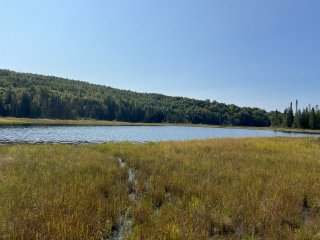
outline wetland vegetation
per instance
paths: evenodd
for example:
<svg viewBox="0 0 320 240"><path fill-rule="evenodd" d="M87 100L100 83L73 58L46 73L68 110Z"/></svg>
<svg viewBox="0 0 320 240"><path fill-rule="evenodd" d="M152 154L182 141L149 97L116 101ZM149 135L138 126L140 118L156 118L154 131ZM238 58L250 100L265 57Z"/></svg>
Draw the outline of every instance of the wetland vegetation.
<svg viewBox="0 0 320 240"><path fill-rule="evenodd" d="M35 145L21 144L0 146L0 239L7 239L240 239L316 239L320 237L320 138L291 138L279 137L273 138L220 139L197 141L136 144L127 142L89 145Z"/></svg>

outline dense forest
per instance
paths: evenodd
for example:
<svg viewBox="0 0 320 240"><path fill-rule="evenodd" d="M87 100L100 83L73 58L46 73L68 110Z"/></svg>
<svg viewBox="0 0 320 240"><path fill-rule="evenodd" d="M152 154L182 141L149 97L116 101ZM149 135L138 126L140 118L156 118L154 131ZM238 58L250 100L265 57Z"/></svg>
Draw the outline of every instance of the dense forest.
<svg viewBox="0 0 320 240"><path fill-rule="evenodd" d="M294 110L292 104L282 112L274 111L268 113L264 110L257 108L239 107L235 105L229 105L208 100L198 100L182 97L172 97L159 94L141 93L92 84L86 82L70 80L56 77L17 72L6 70L0 70L0 116L64 119L89 119L127 121L127 122L184 123L242 126L267 126L291 128L320 129L320 111L318 106L298 109L298 100Z"/></svg>
<svg viewBox="0 0 320 240"><path fill-rule="evenodd" d="M270 118L271 126L278 127L292 128L315 129L320 129L320 110L318 105L314 107L309 106L309 107L302 109L302 110L298 108L298 100L296 100L295 110L293 110L292 102L291 104L290 102L290 106L283 111L285 112L282 113L278 111L273 111L269 113Z"/></svg>
<svg viewBox="0 0 320 240"><path fill-rule="evenodd" d="M34 118L74 119L87 118L105 120L114 120L132 122L154 122L159 123L163 122L172 123L197 123L221 125L246 126L269 126L270 122L268 114L265 110L254 108L240 107L233 105L229 105L208 100L198 100L182 97L171 97L159 94L139 93L131 91L115 89L110 87L92 84L86 82L70 80L51 76L46 76L26 73L22 73L6 70L0 70L0 116L25 117Z"/></svg>

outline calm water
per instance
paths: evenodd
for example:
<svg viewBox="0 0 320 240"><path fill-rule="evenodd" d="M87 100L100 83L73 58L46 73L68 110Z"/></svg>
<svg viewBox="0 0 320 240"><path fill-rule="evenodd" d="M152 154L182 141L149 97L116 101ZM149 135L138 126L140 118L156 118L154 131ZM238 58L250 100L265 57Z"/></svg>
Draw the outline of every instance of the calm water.
<svg viewBox="0 0 320 240"><path fill-rule="evenodd" d="M264 136L268 137L275 136L295 136L299 137L304 136L315 136L320 137L320 135L314 134L289 133L266 130L231 129L225 128L186 127L177 126L34 126L30 127L4 127L0 128L0 143L16 143L20 142L35 143L97 143L110 142L129 141L138 142L157 141L180 140L202 139L228 137L255 137Z"/></svg>

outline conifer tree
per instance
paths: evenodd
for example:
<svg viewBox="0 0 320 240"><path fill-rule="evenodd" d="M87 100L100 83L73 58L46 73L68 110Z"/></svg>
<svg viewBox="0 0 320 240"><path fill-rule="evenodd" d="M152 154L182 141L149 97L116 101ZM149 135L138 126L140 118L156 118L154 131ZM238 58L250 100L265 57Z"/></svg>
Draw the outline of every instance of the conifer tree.
<svg viewBox="0 0 320 240"><path fill-rule="evenodd" d="M292 103L290 103L290 107L286 109L285 110L283 116L283 124L282 126L286 128L291 128L293 124L294 118L292 106Z"/></svg>
<svg viewBox="0 0 320 240"><path fill-rule="evenodd" d="M299 109L298 111L298 100L296 100L296 108L295 112L294 119L292 127L295 128L299 128L301 127L300 120L301 113Z"/></svg>
<svg viewBox="0 0 320 240"><path fill-rule="evenodd" d="M290 107L288 111L288 118L287 116L288 120L288 127L289 127L291 128L293 124L294 118L293 110L292 105L292 101L290 104Z"/></svg>
<svg viewBox="0 0 320 240"><path fill-rule="evenodd" d="M273 112L270 112L270 118L271 126L274 127L280 127L282 124L282 118L281 113L277 110Z"/></svg>
<svg viewBox="0 0 320 240"><path fill-rule="evenodd" d="M309 115L309 128L311 129L315 129L316 125L316 119L315 110L316 109L312 108Z"/></svg>
<svg viewBox="0 0 320 240"><path fill-rule="evenodd" d="M0 97L0 116L5 116L5 111L2 99Z"/></svg>
<svg viewBox="0 0 320 240"><path fill-rule="evenodd" d="M19 111L19 116L25 117L29 117L31 113L31 101L29 95L27 93L23 93L20 103L18 111Z"/></svg>

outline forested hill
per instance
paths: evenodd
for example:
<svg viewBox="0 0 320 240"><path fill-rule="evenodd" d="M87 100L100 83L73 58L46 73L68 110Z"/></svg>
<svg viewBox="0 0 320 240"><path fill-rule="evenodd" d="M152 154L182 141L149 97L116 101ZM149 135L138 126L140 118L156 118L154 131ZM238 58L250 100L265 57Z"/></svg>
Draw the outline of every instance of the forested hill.
<svg viewBox="0 0 320 240"><path fill-rule="evenodd" d="M26 73L20 73L7 70L0 70L0 116L5 116L39 118L69 119L88 118L104 120L114 120L132 122L148 122L189 123L197 123L221 125L256 126L269 126L270 122L267 111L256 108L243 108L233 105L228 105L214 101L213 102L180 97L171 97L159 94L140 93L77 81L50 76L46 76Z"/></svg>

